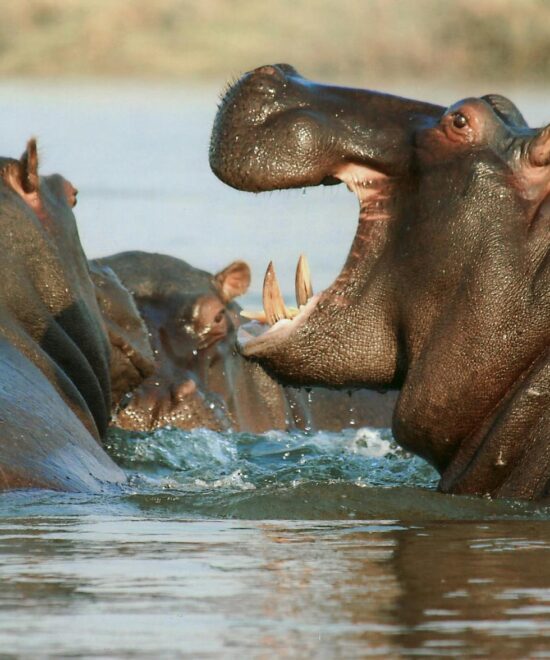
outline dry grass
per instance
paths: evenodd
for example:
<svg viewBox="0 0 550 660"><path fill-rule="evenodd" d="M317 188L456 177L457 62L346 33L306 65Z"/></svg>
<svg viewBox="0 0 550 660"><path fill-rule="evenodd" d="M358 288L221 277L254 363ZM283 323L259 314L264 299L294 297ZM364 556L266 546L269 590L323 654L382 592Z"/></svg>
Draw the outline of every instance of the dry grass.
<svg viewBox="0 0 550 660"><path fill-rule="evenodd" d="M224 78L265 62L289 61L308 75L334 79L399 78L449 79L450 75L465 79L503 79L509 82L530 82L550 77L550 2L543 0L443 0L272 0L268 3L257 0L22 0L3 4L0 28L0 75L125 76L175 78Z"/></svg>

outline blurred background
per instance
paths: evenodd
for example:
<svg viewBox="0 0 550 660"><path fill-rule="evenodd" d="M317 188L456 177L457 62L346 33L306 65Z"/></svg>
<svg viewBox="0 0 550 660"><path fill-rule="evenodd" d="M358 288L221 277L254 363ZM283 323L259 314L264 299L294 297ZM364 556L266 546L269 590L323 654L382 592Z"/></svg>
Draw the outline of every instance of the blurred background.
<svg viewBox="0 0 550 660"><path fill-rule="evenodd" d="M59 170L81 190L77 214L82 241L89 256L94 257L126 249L143 249L173 254L207 270L218 270L237 257L249 260L254 271L252 299L256 305L266 264L273 257L285 291L291 295L294 266L301 250L309 254L316 288L327 286L340 269L354 234L357 214L355 199L342 186L258 195L236 192L222 185L208 168L209 134L221 90L244 71L266 63L289 62L305 76L322 81L375 88L448 105L466 96L491 92L509 94L534 125L550 121L549 97L545 83L550 73L550 3L546 0L339 0L276 0L268 3L249 0L22 0L3 4L0 26L0 77L3 156L20 154L29 135L38 135L44 173Z"/></svg>
<svg viewBox="0 0 550 660"><path fill-rule="evenodd" d="M22 0L3 4L0 31L0 73L5 75L100 76L209 80L225 79L264 62L289 60L312 76L350 82L374 78L441 80L448 83L449 78L500 80L507 82L545 82L550 72L550 3L546 0L419 0L276 0L268 3L253 0L75 0Z"/></svg>

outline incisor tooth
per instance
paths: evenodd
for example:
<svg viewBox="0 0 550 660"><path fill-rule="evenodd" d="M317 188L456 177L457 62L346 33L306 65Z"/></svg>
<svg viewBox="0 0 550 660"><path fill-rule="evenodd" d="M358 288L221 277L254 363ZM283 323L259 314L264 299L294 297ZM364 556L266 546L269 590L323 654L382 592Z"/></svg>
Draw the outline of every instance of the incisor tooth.
<svg viewBox="0 0 550 660"><path fill-rule="evenodd" d="M267 269L264 279L263 288L263 305L266 317L267 323L271 325L282 319L290 318L290 315L286 309L280 288L275 273L272 262L270 262Z"/></svg>
<svg viewBox="0 0 550 660"><path fill-rule="evenodd" d="M309 266L306 257L302 253L298 261L295 279L295 291L297 304L300 306L307 304L308 300L312 297L313 293L311 281L311 276Z"/></svg>

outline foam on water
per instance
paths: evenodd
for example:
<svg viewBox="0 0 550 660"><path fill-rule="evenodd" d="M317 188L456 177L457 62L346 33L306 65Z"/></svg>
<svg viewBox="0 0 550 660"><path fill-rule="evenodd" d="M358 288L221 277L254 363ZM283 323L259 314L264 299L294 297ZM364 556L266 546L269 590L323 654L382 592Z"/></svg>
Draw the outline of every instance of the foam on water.
<svg viewBox="0 0 550 660"><path fill-rule="evenodd" d="M218 432L203 429L187 432L174 429L161 429L149 434L112 430L107 449L129 474L129 486L118 500L112 497L107 501L110 508L135 509L141 514L211 518L322 520L388 518L405 520L486 519L548 519L548 507L528 503L496 501L476 498L446 496L436 492L438 477L436 471L423 460L404 451L395 443L389 429L346 429L340 433L326 432L273 431L262 434Z"/></svg>
<svg viewBox="0 0 550 660"><path fill-rule="evenodd" d="M294 486L310 483L344 483L362 486L380 486L387 487L404 485L434 488L437 482L436 472L419 458L410 456L395 444L388 429L348 429L340 433L324 432L313 433L272 431L258 435L247 433L219 433L204 429L188 432L172 429L161 429L151 434L133 433L122 431L111 431L108 447L112 455L130 474L131 483L137 488L188 491L223 489L231 491L260 489L275 485Z"/></svg>
<svg viewBox="0 0 550 660"><path fill-rule="evenodd" d="M110 432L106 448L128 474L128 486L100 495L54 493L45 491L0 493L0 518L24 515L38 516L129 515L192 519L325 520L393 519L407 521L452 520L499 520L508 519L549 520L550 508L547 504L442 495L436 491L438 475L425 461L404 451L396 445L389 429L348 429L342 432L291 432L273 431L262 434L218 432L202 429L189 432L166 428L148 434L115 430Z"/></svg>

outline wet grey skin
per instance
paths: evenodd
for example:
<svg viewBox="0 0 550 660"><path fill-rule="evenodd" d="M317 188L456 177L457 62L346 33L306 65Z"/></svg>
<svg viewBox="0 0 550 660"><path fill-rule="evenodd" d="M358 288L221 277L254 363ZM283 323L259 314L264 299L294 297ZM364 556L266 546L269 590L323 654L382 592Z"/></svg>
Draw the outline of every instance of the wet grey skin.
<svg viewBox="0 0 550 660"><path fill-rule="evenodd" d="M254 327L240 330L240 347L244 355L259 362L285 383L342 387L387 387L401 389L393 419L394 438L404 447L428 459L441 473L440 489L445 492L538 499L548 495L550 475L550 127L531 130L513 103L499 94L467 99L447 108L370 91L326 86L305 80L289 65L274 65L247 73L227 91L216 117L211 140L210 165L217 176L232 187L252 191L343 182L358 195L360 206L358 229L342 272L328 289L311 299L294 320L281 320L270 329Z"/></svg>
<svg viewBox="0 0 550 660"><path fill-rule="evenodd" d="M0 292L0 489L29 488L96 492L126 480L124 474L107 455L100 443L105 434L110 414L109 343L79 238L72 208L76 203L76 189L60 175L39 176L36 141L30 140L20 160L0 158L0 216L2 221L0 266L3 284Z"/></svg>
<svg viewBox="0 0 550 660"><path fill-rule="evenodd" d="M133 297L112 269L96 260L89 260L88 265L98 304L108 335L110 346L110 360L109 364L111 391L111 409L116 410L122 399L136 388L154 372L154 357L150 342L148 330L137 308Z"/></svg>

